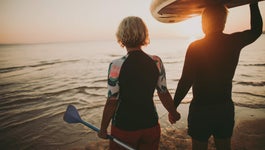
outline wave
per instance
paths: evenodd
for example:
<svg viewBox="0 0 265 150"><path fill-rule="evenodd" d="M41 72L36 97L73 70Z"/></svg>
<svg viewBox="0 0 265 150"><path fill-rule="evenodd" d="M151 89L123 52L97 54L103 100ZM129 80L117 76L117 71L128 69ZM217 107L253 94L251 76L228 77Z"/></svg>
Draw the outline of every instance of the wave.
<svg viewBox="0 0 265 150"><path fill-rule="evenodd" d="M111 54L107 56L118 58L123 56L124 55L119 55Z"/></svg>
<svg viewBox="0 0 265 150"><path fill-rule="evenodd" d="M239 66L253 66L264 67L265 65L265 64L239 64Z"/></svg>
<svg viewBox="0 0 265 150"><path fill-rule="evenodd" d="M17 66L19 67L14 67L4 68L0 68L0 73L5 73L14 71L21 70L27 67L28 66Z"/></svg>
<svg viewBox="0 0 265 150"><path fill-rule="evenodd" d="M0 105L1 109L9 109L14 106L18 105L29 104L35 104L36 101L42 101L43 99L53 97L65 95L70 95L83 94L92 97L105 97L105 93L99 92L96 91L102 91L106 89L106 87L94 86L90 87L86 86L81 86L79 87L70 88L66 89L63 89L56 91L53 90L53 92L41 92L37 94L33 91L29 90L23 90L13 91L7 92L2 94L2 101L0 101Z"/></svg>
<svg viewBox="0 0 265 150"><path fill-rule="evenodd" d="M76 95L76 92L84 92L91 97L99 96L96 94L87 94L89 93L84 91L87 89L94 89L94 87L90 87L82 86L84 87L79 87L71 89L64 90L56 92L42 94L36 95L22 95L10 98L4 99L6 100L1 101L0 108L1 112L0 117L1 125L1 129L5 130L14 128L23 125L30 123L47 120L48 119L61 118L61 117L65 111L66 106L70 104L78 106L79 110L90 111L103 107L105 105L105 101L95 101L91 102L81 98L75 98L69 97L65 94L71 92L70 96L71 94ZM62 99L62 95L66 96ZM60 94L59 98L57 94Z"/></svg>
<svg viewBox="0 0 265 150"><path fill-rule="evenodd" d="M105 78L103 79L98 79L93 81L92 83L103 83L101 82L107 83L107 79Z"/></svg>
<svg viewBox="0 0 265 150"><path fill-rule="evenodd" d="M265 108L265 104L248 104L244 103L234 102L235 105L240 107L244 107L257 109L261 109Z"/></svg>
<svg viewBox="0 0 265 150"><path fill-rule="evenodd" d="M265 98L265 95L260 95L247 92L234 92L232 93L241 94L248 95L262 98Z"/></svg>
<svg viewBox="0 0 265 150"><path fill-rule="evenodd" d="M262 98L260 99L264 99L265 97L265 95L254 94L249 92L233 92L233 93L242 95L246 95L247 98L248 96L247 100L248 98L248 102L244 101L234 101L235 105L238 106L243 107L254 108L258 109L265 108L265 103L261 101L259 102L258 102L254 100L253 101L249 99L249 97L253 97L253 98L255 97L259 99Z"/></svg>
<svg viewBox="0 0 265 150"><path fill-rule="evenodd" d="M236 82L236 84L250 86L265 86L265 81L257 82L249 82L239 81L241 82Z"/></svg>
<svg viewBox="0 0 265 150"><path fill-rule="evenodd" d="M6 87L15 85L15 83L2 83L4 84L0 84L0 87L5 88Z"/></svg>
<svg viewBox="0 0 265 150"><path fill-rule="evenodd" d="M246 77L254 77L251 75L245 74L241 74L241 76Z"/></svg>
<svg viewBox="0 0 265 150"><path fill-rule="evenodd" d="M166 64L180 64L184 62L183 60L179 61L175 60L164 60L163 63Z"/></svg>
<svg viewBox="0 0 265 150"><path fill-rule="evenodd" d="M244 92L233 92L234 94L238 94L242 96L242 95L246 95L247 99L248 100L242 100L240 97L240 101L235 99L233 99L233 101L236 106L243 107L258 109L262 109L265 108L265 103L262 101L258 101L254 100L252 101L248 99L251 97L255 99L258 98L256 99L264 99L265 97L265 95L253 94L254 93ZM193 93L189 92L187 97L184 98L181 102L181 104L190 104L192 100L192 94ZM255 96L256 98L254 98Z"/></svg>
<svg viewBox="0 0 265 150"><path fill-rule="evenodd" d="M5 111L1 114L2 116L0 120L5 120L5 122L1 124L1 128L4 129L12 128L29 123L42 119L53 118L57 116L62 116L65 110L61 108L65 108L66 105L71 104L79 104L76 102L72 101L67 103L63 102L57 102L55 103L51 101L50 102L46 102L46 105L44 105L40 104L40 102L44 103L45 99L31 99L36 103L34 107L26 107L26 105L31 104L27 101L24 105L18 105L6 106ZM15 118L15 116L19 116L20 119L13 119L11 118ZM27 100L29 99L24 99Z"/></svg>
<svg viewBox="0 0 265 150"><path fill-rule="evenodd" d="M62 95L66 93L68 93L79 94L77 93L86 94L92 96L105 96L100 94L95 93L91 93L86 90L88 90L92 89L93 90L106 89L106 87L92 86L94 87L83 86L79 86L81 87L77 87L63 90L53 92L47 93L42 94L45 96L51 96Z"/></svg>
<svg viewBox="0 0 265 150"><path fill-rule="evenodd" d="M50 62L42 61L38 64L32 65L20 66L10 67L4 68L0 68L0 73L6 73L15 71L24 69L25 68L33 68L45 66L56 65L54 64L68 63L77 62L81 60L67 60L65 61L58 61Z"/></svg>

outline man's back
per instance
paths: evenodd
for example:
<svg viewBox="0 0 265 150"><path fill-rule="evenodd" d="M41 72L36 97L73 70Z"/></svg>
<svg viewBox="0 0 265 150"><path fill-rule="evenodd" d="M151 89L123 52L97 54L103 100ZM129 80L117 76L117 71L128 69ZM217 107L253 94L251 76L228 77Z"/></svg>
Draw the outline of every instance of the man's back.
<svg viewBox="0 0 265 150"><path fill-rule="evenodd" d="M237 37L234 35L221 34L209 35L204 38L193 43L191 45L187 52L190 57L190 62L191 64L187 67L192 67L194 79L193 90L194 97L195 103L197 99L202 103L217 103L221 102L225 100L231 100L232 81L239 58L241 48L243 47L236 41L240 41L240 34L237 35Z"/></svg>
<svg viewBox="0 0 265 150"><path fill-rule="evenodd" d="M185 63L181 80L185 82L193 83L193 103L202 104L216 104L223 103L227 101L231 101L232 81L236 68L242 48L249 44L253 42L261 35L262 27L262 21L259 10L256 4L250 7L251 11L251 29L231 34L224 34L220 31L212 32L206 32L206 36L202 39L194 42L188 48L185 60Z"/></svg>

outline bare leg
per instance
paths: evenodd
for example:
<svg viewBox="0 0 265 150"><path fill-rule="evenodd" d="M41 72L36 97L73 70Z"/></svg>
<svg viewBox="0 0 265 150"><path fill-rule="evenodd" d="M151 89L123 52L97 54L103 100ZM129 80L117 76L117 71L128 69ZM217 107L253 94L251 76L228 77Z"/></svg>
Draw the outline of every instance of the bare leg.
<svg viewBox="0 0 265 150"><path fill-rule="evenodd" d="M193 139L192 140L192 150L207 150L208 146L208 142L203 142Z"/></svg>
<svg viewBox="0 0 265 150"><path fill-rule="evenodd" d="M218 139L214 138L215 143L216 147L217 150L231 150L231 138L223 139Z"/></svg>

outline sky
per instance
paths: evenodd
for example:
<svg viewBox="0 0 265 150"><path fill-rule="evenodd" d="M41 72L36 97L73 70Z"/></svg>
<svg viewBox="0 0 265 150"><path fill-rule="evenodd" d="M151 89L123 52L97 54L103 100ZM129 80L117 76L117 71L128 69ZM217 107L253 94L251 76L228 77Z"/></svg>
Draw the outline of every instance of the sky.
<svg viewBox="0 0 265 150"><path fill-rule="evenodd" d="M152 17L150 10L150 5L152 0L0 0L0 44L25 43L59 42L68 41L104 40L115 40L115 33L119 24L124 17L131 16L138 16L142 18L146 24L149 30L150 38L165 38L188 37L202 36L200 17L196 17L180 23L167 24L159 22ZM225 31L227 33L244 30L250 27L249 7L246 5L230 9L226 26ZM265 1L259 3L261 13L265 21Z"/></svg>

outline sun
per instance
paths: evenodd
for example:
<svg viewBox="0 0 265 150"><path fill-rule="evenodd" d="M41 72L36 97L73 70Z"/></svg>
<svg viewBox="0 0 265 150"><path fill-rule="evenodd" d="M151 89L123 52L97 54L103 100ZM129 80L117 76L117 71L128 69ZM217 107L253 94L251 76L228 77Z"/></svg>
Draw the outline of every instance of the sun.
<svg viewBox="0 0 265 150"><path fill-rule="evenodd" d="M179 23L178 32L182 35L188 38L189 39L194 40L200 38L204 35L202 29L201 21L201 17L199 16L197 17L191 18L185 21Z"/></svg>

